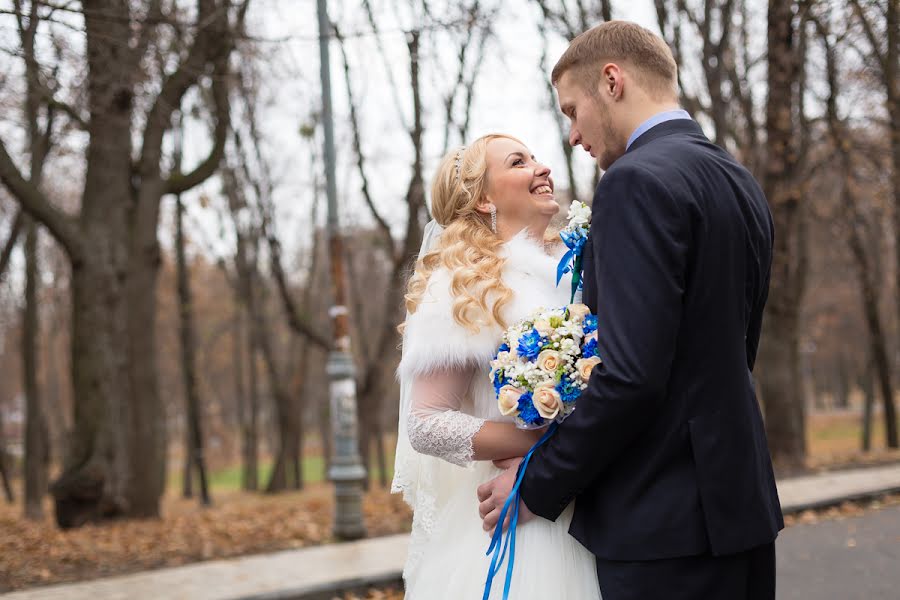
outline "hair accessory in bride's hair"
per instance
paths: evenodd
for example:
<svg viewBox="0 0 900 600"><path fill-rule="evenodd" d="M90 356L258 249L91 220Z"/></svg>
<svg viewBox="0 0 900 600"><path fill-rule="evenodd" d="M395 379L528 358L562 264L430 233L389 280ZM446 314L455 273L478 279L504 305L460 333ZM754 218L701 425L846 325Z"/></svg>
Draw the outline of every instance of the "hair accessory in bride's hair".
<svg viewBox="0 0 900 600"><path fill-rule="evenodd" d="M465 146L461 146L458 150L456 154L455 160L456 178L458 183L461 183L461 165L462 155L465 150Z"/></svg>

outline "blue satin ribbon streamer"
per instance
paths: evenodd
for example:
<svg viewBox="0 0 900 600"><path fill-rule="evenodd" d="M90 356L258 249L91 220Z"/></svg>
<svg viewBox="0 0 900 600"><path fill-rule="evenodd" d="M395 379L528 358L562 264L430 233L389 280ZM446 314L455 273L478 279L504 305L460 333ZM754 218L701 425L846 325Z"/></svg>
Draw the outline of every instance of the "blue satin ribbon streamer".
<svg viewBox="0 0 900 600"><path fill-rule="evenodd" d="M563 276L570 271L573 273L571 297L573 301L575 294L581 285L581 275L582 253L587 237L585 233L579 229L573 232L561 231L560 236L564 243L569 249L561 259L557 267L557 284L558 286Z"/></svg>
<svg viewBox="0 0 900 600"><path fill-rule="evenodd" d="M575 255L575 250L569 250L561 259L557 268L557 276L556 283L558 286L562 278L567 272L571 271L573 267L572 262Z"/></svg>
<svg viewBox="0 0 900 600"><path fill-rule="evenodd" d="M515 543L520 501L520 486L529 462L535 451L552 436L558 427L558 423L554 421L550 425L540 440L530 449L520 466L516 481L502 509L486 555L492 556L491 562L484 589L483 600L489 600L494 578L499 572L508 551L509 555L504 586L503 600L508 600L515 558ZM503 533L503 525L511 506L512 512L509 526L504 537Z"/></svg>

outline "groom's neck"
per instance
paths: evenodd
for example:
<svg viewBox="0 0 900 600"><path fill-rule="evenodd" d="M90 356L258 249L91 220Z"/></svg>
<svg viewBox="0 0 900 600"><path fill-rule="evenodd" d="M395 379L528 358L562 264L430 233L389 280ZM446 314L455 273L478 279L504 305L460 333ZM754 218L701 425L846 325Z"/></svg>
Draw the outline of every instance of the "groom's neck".
<svg viewBox="0 0 900 600"><path fill-rule="evenodd" d="M660 113L673 110L677 110L681 108L677 101L673 101L653 102L648 100L634 105L627 108L622 122L623 126L619 133L623 140L627 140L636 129L642 124L649 119Z"/></svg>

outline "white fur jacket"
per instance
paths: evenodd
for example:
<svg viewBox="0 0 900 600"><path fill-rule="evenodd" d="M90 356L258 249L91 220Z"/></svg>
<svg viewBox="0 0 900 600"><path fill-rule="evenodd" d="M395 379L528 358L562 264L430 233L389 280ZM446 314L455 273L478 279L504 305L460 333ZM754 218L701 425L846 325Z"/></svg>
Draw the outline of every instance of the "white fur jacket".
<svg viewBox="0 0 900 600"><path fill-rule="evenodd" d="M484 327L475 335L454 321L452 310L454 299L450 292L451 274L445 269L437 269L430 278L426 292L416 312L407 318L403 341L402 358L398 371L401 381L408 384L408 399L401 401L400 428L408 437L413 450L463 466L471 462L473 451L472 440L486 420L508 420L500 415L489 378L489 364L501 342L503 331L499 326ZM542 244L531 239L523 232L505 244L501 254L507 259L502 272L503 282L513 291L513 296L503 309L504 320L511 325L537 309L565 306L569 301L571 277L566 275L557 287L556 280L557 263L566 249L559 244L553 256L547 254Z"/></svg>

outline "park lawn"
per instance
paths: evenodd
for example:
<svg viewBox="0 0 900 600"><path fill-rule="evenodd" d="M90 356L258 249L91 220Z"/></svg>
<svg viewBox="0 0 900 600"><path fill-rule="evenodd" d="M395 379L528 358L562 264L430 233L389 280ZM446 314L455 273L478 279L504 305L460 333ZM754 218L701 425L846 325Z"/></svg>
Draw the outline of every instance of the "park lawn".
<svg viewBox="0 0 900 600"><path fill-rule="evenodd" d="M815 465L824 465L830 463L855 462L866 457L861 451L862 437L862 421L859 415L851 413L829 413L825 414L813 414L808 417L807 432L807 442L810 461ZM872 457L883 455L896 457L896 451L886 451L884 424L883 418L879 415L873 421L871 453ZM900 417L897 424L900 425Z"/></svg>
<svg viewBox="0 0 900 600"><path fill-rule="evenodd" d="M215 469L210 472L210 486L211 490L234 491L241 489L241 467L238 463L223 468ZM313 451L303 458L303 479L305 484L316 484L325 482L327 478L324 458L318 453ZM262 489L268 480L272 469L272 460L261 460L259 467L259 484ZM177 470L169 475L169 489L180 489L181 470ZM394 449L392 445L389 449L387 479L389 482L393 475L393 459ZM379 482L381 472L377 469L370 473L370 481Z"/></svg>
<svg viewBox="0 0 900 600"><path fill-rule="evenodd" d="M861 453L861 417L850 413L826 413L808 415L807 438L810 466L818 468L834 464L866 462L866 458L876 462L879 457L889 460L900 460L900 453L886 451L883 421L876 418L873 428L872 443L873 452L866 456ZM211 471L210 479L211 489L215 491L235 491L241 488L241 468L238 463ZM303 461L304 481L309 484L318 484L327 480L324 470L325 463L318 445L307 449ZM270 475L272 466L271 460L260 460L259 486L264 487ZM388 481L393 474L394 443L388 440L386 447L388 458ZM180 470L171 474L169 490L180 490ZM373 482L379 481L379 473L375 471L369 474Z"/></svg>

